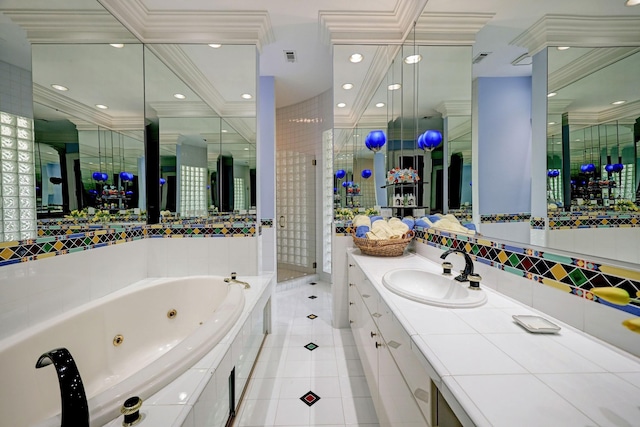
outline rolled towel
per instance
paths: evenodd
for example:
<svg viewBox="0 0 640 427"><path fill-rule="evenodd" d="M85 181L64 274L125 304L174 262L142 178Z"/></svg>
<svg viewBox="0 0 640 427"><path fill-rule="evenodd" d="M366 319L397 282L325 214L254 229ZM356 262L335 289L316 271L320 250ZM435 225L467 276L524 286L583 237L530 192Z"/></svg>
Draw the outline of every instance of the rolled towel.
<svg viewBox="0 0 640 427"><path fill-rule="evenodd" d="M402 237L405 233L409 231L409 227L400 219L395 217L389 219L388 223L390 227L393 231L393 236Z"/></svg>
<svg viewBox="0 0 640 427"><path fill-rule="evenodd" d="M361 226L356 227L356 237L362 238L366 238L367 237L367 233L371 230L370 229L369 227L365 225L361 225Z"/></svg>
<svg viewBox="0 0 640 427"><path fill-rule="evenodd" d="M402 222L406 224L408 226L409 230L413 230L415 225L415 221L414 219L409 217L406 217L402 219Z"/></svg>
<svg viewBox="0 0 640 427"><path fill-rule="evenodd" d="M383 220L383 217L381 216L371 216L370 219L371 227L373 224L373 223L379 220Z"/></svg>
<svg viewBox="0 0 640 427"><path fill-rule="evenodd" d="M389 225L386 221L375 221L372 225L371 232L373 232L378 238L383 239L387 239L398 238L396 233Z"/></svg>
<svg viewBox="0 0 640 427"><path fill-rule="evenodd" d="M352 221L352 222L355 227L363 226L367 226L369 229L371 226L371 221L369 217L365 215L356 215Z"/></svg>

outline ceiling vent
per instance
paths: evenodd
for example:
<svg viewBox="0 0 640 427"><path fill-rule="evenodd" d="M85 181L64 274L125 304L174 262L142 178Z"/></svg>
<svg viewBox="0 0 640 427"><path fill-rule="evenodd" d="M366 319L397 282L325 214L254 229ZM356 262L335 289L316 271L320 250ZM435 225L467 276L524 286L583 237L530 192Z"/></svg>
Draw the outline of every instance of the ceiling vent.
<svg viewBox="0 0 640 427"><path fill-rule="evenodd" d="M473 58L472 63L475 64L479 63L480 62L488 56L491 52L482 52L477 55L477 56Z"/></svg>
<svg viewBox="0 0 640 427"><path fill-rule="evenodd" d="M295 51L291 50L285 50L284 53L286 61L292 63L296 62L296 55Z"/></svg>
<svg viewBox="0 0 640 427"><path fill-rule="evenodd" d="M514 66L529 65L533 64L532 63L532 57L527 54L529 53L524 53L510 63Z"/></svg>

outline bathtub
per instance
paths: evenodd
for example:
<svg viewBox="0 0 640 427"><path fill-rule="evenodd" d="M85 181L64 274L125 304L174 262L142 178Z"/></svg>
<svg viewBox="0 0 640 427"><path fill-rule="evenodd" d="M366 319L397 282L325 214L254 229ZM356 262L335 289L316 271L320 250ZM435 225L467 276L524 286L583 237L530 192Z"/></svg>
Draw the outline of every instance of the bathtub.
<svg viewBox="0 0 640 427"><path fill-rule="evenodd" d="M222 277L210 276L195 276L175 279L148 279L23 331L0 342L0 366L2 370L2 386L0 390L0 410L3 425L22 426L59 426L61 405L58 379L53 366L35 369L35 362L42 353L60 347L66 347L73 356L83 381L88 402L91 426L100 426L119 416L122 403L130 396L139 396L144 400L176 378L211 350L230 330L241 314L245 303L243 285L224 282Z"/></svg>

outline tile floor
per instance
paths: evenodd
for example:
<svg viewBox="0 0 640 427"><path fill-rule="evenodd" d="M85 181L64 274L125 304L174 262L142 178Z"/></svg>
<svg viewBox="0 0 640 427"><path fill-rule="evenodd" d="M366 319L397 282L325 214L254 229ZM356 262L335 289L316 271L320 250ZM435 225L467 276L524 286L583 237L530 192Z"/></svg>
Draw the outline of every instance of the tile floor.
<svg viewBox="0 0 640 427"><path fill-rule="evenodd" d="M290 287L286 285L276 292L273 303L273 331L267 338L257 362L243 402L240 407L233 427L258 427L277 426L378 427L378 421L350 329L334 329L331 325L331 302L330 283L305 281L301 284Z"/></svg>

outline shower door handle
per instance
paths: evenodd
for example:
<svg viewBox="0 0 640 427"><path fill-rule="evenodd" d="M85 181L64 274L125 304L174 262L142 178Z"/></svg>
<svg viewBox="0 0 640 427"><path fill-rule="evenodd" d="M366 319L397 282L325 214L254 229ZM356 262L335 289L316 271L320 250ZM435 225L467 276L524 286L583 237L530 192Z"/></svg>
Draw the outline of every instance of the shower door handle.
<svg viewBox="0 0 640 427"><path fill-rule="evenodd" d="M286 223L285 216L281 215L279 218L279 224L280 228L285 228Z"/></svg>

